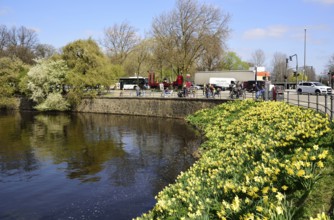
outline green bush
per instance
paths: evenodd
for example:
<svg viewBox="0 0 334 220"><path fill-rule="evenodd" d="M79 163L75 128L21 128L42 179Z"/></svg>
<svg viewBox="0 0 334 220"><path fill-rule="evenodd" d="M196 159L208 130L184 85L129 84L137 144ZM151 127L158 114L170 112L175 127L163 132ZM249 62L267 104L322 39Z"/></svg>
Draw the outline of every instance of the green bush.
<svg viewBox="0 0 334 220"><path fill-rule="evenodd" d="M65 111L70 109L70 104L63 98L61 94L57 93L49 93L45 101L35 107L37 110L42 111L51 111L55 110L60 111Z"/></svg>

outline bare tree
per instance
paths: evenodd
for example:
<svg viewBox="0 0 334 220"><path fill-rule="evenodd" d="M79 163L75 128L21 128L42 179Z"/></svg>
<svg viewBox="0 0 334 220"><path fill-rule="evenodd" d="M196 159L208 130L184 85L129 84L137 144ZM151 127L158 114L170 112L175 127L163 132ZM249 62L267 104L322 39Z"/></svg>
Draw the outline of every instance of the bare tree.
<svg viewBox="0 0 334 220"><path fill-rule="evenodd" d="M1 54L7 56L12 57L16 57L20 58L24 62L30 64L34 63L33 59L35 58L34 50L38 43L38 40L36 32L23 26L19 27L20 28L12 27L11 29L7 29L6 26L0 26L0 46Z"/></svg>
<svg viewBox="0 0 334 220"><path fill-rule="evenodd" d="M314 68L311 66L307 66L306 65L304 74L306 78L304 79L310 81L314 81L316 80L316 76Z"/></svg>
<svg viewBox="0 0 334 220"><path fill-rule="evenodd" d="M35 54L37 58L48 58L55 54L56 53L56 49L51 45L45 44L38 44L35 48Z"/></svg>
<svg viewBox="0 0 334 220"><path fill-rule="evenodd" d="M255 51L252 55L252 60L255 66L264 66L265 60L265 55L263 51L264 50L259 49Z"/></svg>
<svg viewBox="0 0 334 220"><path fill-rule="evenodd" d="M286 54L281 54L283 53L276 52L274 55L272 62L273 70L272 75L273 81L282 82L284 82L288 77L287 65L286 56L287 58Z"/></svg>
<svg viewBox="0 0 334 220"><path fill-rule="evenodd" d="M153 55L151 61L150 59L151 65L149 69L151 71L157 70L155 71L160 72L160 78L162 79L163 77L164 69L173 69L171 63L167 63L169 62L165 59L166 53L166 52L164 49L163 45L158 42L158 41L153 39L153 44L152 53Z"/></svg>
<svg viewBox="0 0 334 220"><path fill-rule="evenodd" d="M7 47L8 47L9 40L9 36L7 27L5 25L1 25L0 28L0 57L5 56Z"/></svg>
<svg viewBox="0 0 334 220"><path fill-rule="evenodd" d="M147 39L142 41L135 47L125 63L124 62L126 72L132 73L136 73L140 75L146 74L147 71L150 67L149 62L150 64L153 46L153 43L151 39Z"/></svg>
<svg viewBox="0 0 334 220"><path fill-rule="evenodd" d="M331 86L333 89L333 86L334 82L333 84L334 78L333 80L334 72L334 54L333 54L328 61L327 67L328 71L328 82Z"/></svg>
<svg viewBox="0 0 334 220"><path fill-rule="evenodd" d="M333 54L328 61L327 67L329 72L334 72L334 54Z"/></svg>
<svg viewBox="0 0 334 220"><path fill-rule="evenodd" d="M164 58L173 68L175 73L186 73L196 62L205 49L205 43L209 43L207 41L209 36L213 38L218 39L222 42L226 39L230 31L228 27L228 24L230 16L217 8L206 4L200 4L195 0L177 0L176 8L169 13L162 14L161 16L154 18L152 26L154 39L155 38L163 49L164 54ZM212 41L211 44L216 44L218 41ZM221 47L220 43L217 47Z"/></svg>
<svg viewBox="0 0 334 220"><path fill-rule="evenodd" d="M25 47L31 49L32 49L37 45L38 41L37 35L35 31L31 29L29 29L23 26L22 26L18 28L14 27L9 30L9 44L13 46L18 46Z"/></svg>
<svg viewBox="0 0 334 220"><path fill-rule="evenodd" d="M106 48L107 52L107 53L111 58L113 63L118 64L123 64L129 54L133 49L140 41L140 39L136 32L135 28L131 26L128 23L124 22L123 23L119 25L115 24L115 25L104 30L104 34L105 36L102 42L102 45Z"/></svg>
<svg viewBox="0 0 334 220"><path fill-rule="evenodd" d="M204 47L203 51L200 55L198 60L197 67L199 69L209 71L217 70L222 59L223 53L223 48L221 40L213 36L208 35L206 40L204 41L203 46Z"/></svg>

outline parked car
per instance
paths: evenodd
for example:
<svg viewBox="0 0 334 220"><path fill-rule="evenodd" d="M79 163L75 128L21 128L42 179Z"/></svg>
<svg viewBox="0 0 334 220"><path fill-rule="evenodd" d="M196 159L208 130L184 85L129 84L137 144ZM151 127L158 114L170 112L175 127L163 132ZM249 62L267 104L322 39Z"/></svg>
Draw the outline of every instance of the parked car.
<svg viewBox="0 0 334 220"><path fill-rule="evenodd" d="M301 94L301 93L318 94L318 95L323 94L332 94L332 88L323 84L319 82L302 82L297 85L296 91Z"/></svg>

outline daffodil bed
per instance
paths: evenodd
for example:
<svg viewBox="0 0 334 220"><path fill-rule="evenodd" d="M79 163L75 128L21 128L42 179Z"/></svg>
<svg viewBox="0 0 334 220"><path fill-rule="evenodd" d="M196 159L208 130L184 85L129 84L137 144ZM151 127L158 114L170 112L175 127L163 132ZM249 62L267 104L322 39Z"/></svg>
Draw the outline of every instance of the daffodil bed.
<svg viewBox="0 0 334 220"><path fill-rule="evenodd" d="M327 165L331 161L333 137L332 123L323 115L311 110L289 105L282 102L258 102L250 100L225 103L214 108L199 111L185 119L205 133L206 140L200 148L201 158L188 170L180 174L174 183L166 187L156 196L157 202L153 209L137 219L288 219L305 218L324 219L328 218L323 209L313 213L306 213L304 207L310 192L315 188Z"/></svg>

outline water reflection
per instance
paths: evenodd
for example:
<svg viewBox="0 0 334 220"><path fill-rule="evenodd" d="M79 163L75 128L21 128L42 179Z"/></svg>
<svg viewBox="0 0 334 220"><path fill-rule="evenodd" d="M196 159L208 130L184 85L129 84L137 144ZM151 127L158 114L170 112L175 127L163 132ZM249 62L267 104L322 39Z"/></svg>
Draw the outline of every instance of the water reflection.
<svg viewBox="0 0 334 220"><path fill-rule="evenodd" d="M52 219L67 218L71 215L83 215L103 219L116 215L118 219L128 219L136 216L150 208L154 203L154 195L161 190L164 186L173 181L180 171L187 169L193 162L191 152L199 145L199 140L192 129L180 120L127 116L119 116L103 114L47 114L25 113L1 113L0 118L0 178L0 187L7 190L0 191L0 198L16 198L20 200L22 205L18 207L15 200L10 200L5 204L0 204L0 218L13 218L13 213L21 213L19 217L23 219L48 217ZM31 202L31 196L41 198L45 205L49 204L53 208L48 211Z"/></svg>
<svg viewBox="0 0 334 220"><path fill-rule="evenodd" d="M19 177L26 172L32 171L38 169L39 165L38 161L34 156L33 151L29 143L29 135L24 132L21 132L25 125L21 124L22 121L19 114L10 114L9 116L5 115L1 115L0 120L0 161L1 177L0 181L2 182L7 180L3 176L11 176L16 175Z"/></svg>

